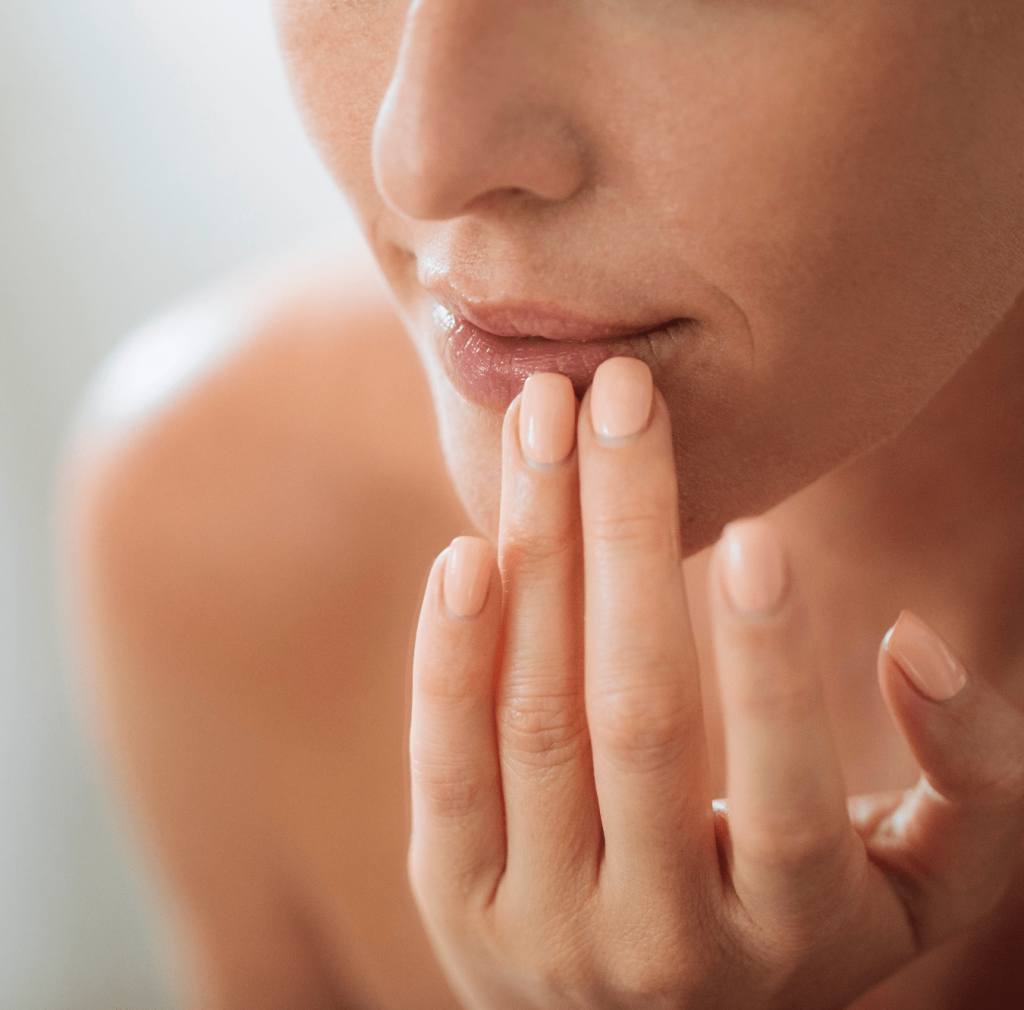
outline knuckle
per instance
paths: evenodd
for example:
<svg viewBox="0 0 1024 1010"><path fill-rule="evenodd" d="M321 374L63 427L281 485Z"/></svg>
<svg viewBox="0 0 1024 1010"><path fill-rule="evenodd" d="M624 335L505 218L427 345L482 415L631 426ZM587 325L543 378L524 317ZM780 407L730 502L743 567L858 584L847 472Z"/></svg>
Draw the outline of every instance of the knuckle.
<svg viewBox="0 0 1024 1010"><path fill-rule="evenodd" d="M762 867L780 871L805 872L829 864L845 850L846 834L829 825L814 824L805 811L780 812L770 820L745 826L742 843L746 855Z"/></svg>
<svg viewBox="0 0 1024 1010"><path fill-rule="evenodd" d="M518 761L531 766L544 768L557 767L569 762L576 756L585 738L585 716L581 700L574 692L561 693L518 693L504 700L499 710L499 718L503 750Z"/></svg>
<svg viewBox="0 0 1024 1010"><path fill-rule="evenodd" d="M630 993L644 1005L652 1004L657 1005L679 999L681 984L677 971L666 966L653 964L651 959L634 951L628 963L618 965L614 986L618 991Z"/></svg>
<svg viewBox="0 0 1024 1010"><path fill-rule="evenodd" d="M822 945L823 935L835 935L835 929L819 922L808 914L803 917L774 918L770 931L761 926L748 929L747 976L758 979L759 988L776 993L784 993L791 985L793 976L805 965L809 954Z"/></svg>
<svg viewBox="0 0 1024 1010"><path fill-rule="evenodd" d="M684 697L673 682L663 684L623 687L613 690L606 689L595 695L589 709L591 734L604 750L613 756L623 769L636 771L654 771L671 763L681 754L684 746L684 728L688 723Z"/></svg>
<svg viewBox="0 0 1024 1010"><path fill-rule="evenodd" d="M532 529L528 532L520 531L512 532L506 536L502 552L503 568L518 580L539 581L547 576L551 569L570 562L576 548L571 527L556 523L549 528Z"/></svg>
<svg viewBox="0 0 1024 1010"><path fill-rule="evenodd" d="M499 913L492 922L496 927L491 937L496 957L505 962L512 961L523 977L530 979L537 991L557 996L559 1005L578 1006L590 1002L579 998L592 985L594 977L592 919L587 913L587 897L565 881L547 888L542 895L519 880L513 893L506 880L497 906Z"/></svg>
<svg viewBox="0 0 1024 1010"><path fill-rule="evenodd" d="M671 521L667 502L661 508L657 502L646 502L647 509L641 511L604 514L600 512L589 517L587 528L592 547L599 552L655 554L661 554L667 551L675 553L678 545L678 534Z"/></svg>
<svg viewBox="0 0 1024 1010"><path fill-rule="evenodd" d="M489 685L471 664L424 662L417 659L414 663L413 681L414 703L431 711L440 707L444 710L439 717L448 717L458 714L460 709L469 708L477 704L479 698L487 693Z"/></svg>
<svg viewBox="0 0 1024 1010"><path fill-rule="evenodd" d="M610 985L615 990L644 996L636 1005L701 1007L718 1005L721 995L708 987L718 985L717 966L728 962L738 980L751 973L751 945L735 928L732 916L724 913L717 887L706 878L693 880L684 887L669 888L649 894L641 916L636 915L635 896L631 889L616 892L609 908L619 928L612 949L605 949L602 963L606 966Z"/></svg>
<svg viewBox="0 0 1024 1010"><path fill-rule="evenodd" d="M426 806L428 814L443 819L459 819L479 811L487 803L494 784L482 781L475 769L455 760L428 759L413 753L410 763L412 783L417 795Z"/></svg>

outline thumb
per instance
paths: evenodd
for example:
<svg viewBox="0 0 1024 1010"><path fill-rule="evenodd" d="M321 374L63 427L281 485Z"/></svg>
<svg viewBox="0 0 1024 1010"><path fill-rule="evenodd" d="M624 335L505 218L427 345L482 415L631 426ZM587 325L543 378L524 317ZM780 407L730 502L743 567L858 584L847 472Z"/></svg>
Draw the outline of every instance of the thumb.
<svg viewBox="0 0 1024 1010"><path fill-rule="evenodd" d="M892 714L922 769L922 779L866 837L869 856L886 870L905 907L922 951L940 942L989 911L998 902L1012 874L1024 834L1024 716L990 684L968 672L949 647L923 620L905 610L883 641L878 660L881 689Z"/></svg>

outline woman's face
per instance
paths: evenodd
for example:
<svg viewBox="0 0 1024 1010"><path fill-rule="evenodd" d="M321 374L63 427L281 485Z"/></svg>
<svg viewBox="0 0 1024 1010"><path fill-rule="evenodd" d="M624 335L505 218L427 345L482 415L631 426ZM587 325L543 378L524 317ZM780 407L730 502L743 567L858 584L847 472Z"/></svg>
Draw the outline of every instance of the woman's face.
<svg viewBox="0 0 1024 1010"><path fill-rule="evenodd" d="M314 142L360 218L430 375L447 459L461 495L484 531L496 532L502 412L532 370L562 370L583 390L601 359L631 353L648 361L673 416L684 539L692 551L709 543L731 518L762 511L903 428L1004 316L1024 287L1024 10L1019 0L374 0L277 0L279 29L295 91Z"/></svg>

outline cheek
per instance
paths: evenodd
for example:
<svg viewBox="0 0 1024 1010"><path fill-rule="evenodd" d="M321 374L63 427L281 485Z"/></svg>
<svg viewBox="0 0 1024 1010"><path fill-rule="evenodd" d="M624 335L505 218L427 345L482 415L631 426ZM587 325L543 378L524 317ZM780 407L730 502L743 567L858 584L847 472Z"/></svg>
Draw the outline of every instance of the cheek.
<svg viewBox="0 0 1024 1010"><path fill-rule="evenodd" d="M770 107L760 106L760 129L751 124L746 162L755 169L738 191L733 218L743 249L733 249L732 261L741 264L734 284L750 293L750 324L782 366L794 367L803 352L785 345L795 337L828 348L806 364L823 369L839 350L845 364L834 373L869 382L882 363L908 376L919 371L922 392L942 382L1008 312L1024 282L1024 193L1019 182L1024 168L1024 108L1020 100L1020 69L1008 71L991 39L971 36L959 18L943 15L934 4L886 5L865 5L871 15L858 23L855 4L846 29L802 66L795 52L773 70L778 86L764 93ZM787 63L803 73L784 77Z"/></svg>
<svg viewBox="0 0 1024 1010"><path fill-rule="evenodd" d="M631 61L614 49L584 111L607 147L613 205L595 226L605 248L628 243L637 232L697 268L742 308L752 337L741 347L712 339L698 346L665 392L674 420L684 536L693 550L715 539L724 521L762 511L904 426L1001 319L1024 284L1023 111L1006 108L1021 92L1016 57L1021 41L971 38L937 23L939 3L862 0L845 6L841 30L800 35L788 29L766 46L763 22L749 36L730 35L719 56L668 49ZM309 134L370 235L384 207L374 184L370 159L374 124L395 64L408 3L279 1L277 19L292 85ZM463 401L439 373L430 377L451 475L475 523L490 536L496 535L500 477L500 419ZM429 373L438 369L431 353L422 354Z"/></svg>
<svg viewBox="0 0 1024 1010"><path fill-rule="evenodd" d="M925 333L953 357L962 359L1007 311L1022 282L1024 223L1024 123L1019 70L1001 72L997 53L954 32L955 26L930 24L937 16L912 18L914 3L886 15L864 1L822 36L792 34L770 46L761 34L747 42L738 32L703 79L728 78L715 96L714 115L693 125L694 142L674 154L687 167L674 173L675 215L670 224L683 236L682 255L690 254L742 306L761 350L775 352L790 334L864 346L889 344L894 334ZM643 182L654 194L672 169L662 161Z"/></svg>
<svg viewBox="0 0 1024 1010"><path fill-rule="evenodd" d="M408 2L312 2L308 0L275 0L275 22L289 80L303 123L320 156L367 230L383 208L374 183L370 156L374 124L397 59Z"/></svg>
<svg viewBox="0 0 1024 1010"><path fill-rule="evenodd" d="M733 75L722 113L699 134L701 145L686 162L699 168L675 175L678 191L687 193L671 222L681 253L698 262L744 311L750 330L744 346L710 343L684 364L670 398L676 429L684 523L698 547L736 514L761 511L905 427L1004 317L1024 286L1023 110L1020 105L1019 71L1000 59L1007 51L923 24L908 33L896 18L878 15L835 36L841 43L802 38L800 48L751 55Z"/></svg>

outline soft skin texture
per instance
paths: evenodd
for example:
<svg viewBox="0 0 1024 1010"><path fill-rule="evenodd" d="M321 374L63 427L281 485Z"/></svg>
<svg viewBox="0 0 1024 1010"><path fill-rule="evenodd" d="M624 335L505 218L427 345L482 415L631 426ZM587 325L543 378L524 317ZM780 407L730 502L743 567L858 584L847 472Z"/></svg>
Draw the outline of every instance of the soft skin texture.
<svg viewBox="0 0 1024 1010"><path fill-rule="evenodd" d="M716 549L707 590L725 735L726 799L712 808L698 656L688 620L667 409L635 361L614 358L601 366L580 408L577 450L558 467L530 466L517 436L523 411L536 413L526 394L511 405L504 429L503 495L497 560L487 541L476 540L475 583L491 587L485 603L454 618L445 604L454 548L440 557L427 589L417 635L410 744L413 818L409 873L436 948L466 1006L475 1010L649 1010L841 1008L930 949L982 920L1000 901L1013 874L1024 831L1024 716L986 682L972 679L925 623L905 613L880 648L878 675L896 721L924 771L916 789L856 799L849 805L822 689L823 679L804 594L769 519L730 524ZM598 421L629 403L642 408L625 430L606 438ZM940 698L925 698L905 675L908 656L932 686L945 676ZM570 387L547 389L548 400L574 402ZM623 381L602 381L614 369Z"/></svg>
<svg viewBox="0 0 1024 1010"><path fill-rule="evenodd" d="M463 401L446 381L431 345L431 288L448 284L473 301L549 303L603 320L693 319L687 333L658 347L655 376L673 418L684 540L691 551L713 541L726 520L762 511L903 428L1008 312L1024 284L1024 16L1016 0L924 0L645 2L435 0L371 3L278 0L278 22L289 68L309 132L361 220L430 373L449 468L474 519L493 537L497 523L500 417Z"/></svg>
<svg viewBox="0 0 1024 1010"><path fill-rule="evenodd" d="M443 471L426 384L401 326L358 265L331 257L290 277L278 269L239 281L177 307L133 338L139 349L170 337L209 349L207 368L169 397L125 418L122 397L95 401L83 419L65 482L84 695L108 767L132 816L125 826L147 859L174 930L187 1010L302 1010L357 1007L438 1010L458 1007L431 951L407 883L408 817L407 682L413 627L430 561L456 534L472 532ZM839 493L817 486L770 513L813 631L829 721L847 788L852 794L909 787L920 774L881 698L873 671L879 642L902 606L911 607L941 631L974 671L1020 702L1021 494L1012 464L1024 445L1018 368L1001 353L976 370L961 411L950 403L903 454L892 452L882 481L851 472ZM858 1010L964 1010L1020 1007L1024 872L1021 866L994 913L896 974L857 1002ZM700 670L712 796L725 795L724 746L707 594L709 551L683 564ZM969 704L928 738L948 754L992 735ZM902 723L926 715L917 696L890 678L882 682ZM507 515L528 535L531 498L509 487Z"/></svg>
<svg viewBox="0 0 1024 1010"><path fill-rule="evenodd" d="M363 1006L455 1008L430 950L406 884L406 678L415 614L431 558L468 524L444 474L425 382L411 347L371 272L334 254L234 279L171 309L133 335L122 363L128 389L158 391L146 364L169 337L202 353L208 365L172 395L126 401L99 388L81 422L65 480L73 598L80 623L80 688L105 764L131 814L127 829L152 870L172 932L185 1010L338 1010ZM381 355L389 361L388 382L378 382Z"/></svg>
<svg viewBox="0 0 1024 1010"><path fill-rule="evenodd" d="M650 598L628 555L602 594L608 635L623 604L673 625L677 639L642 634L624 658L669 645L687 682L687 727L695 720L696 664L708 764L684 830L699 835L707 797L733 792L728 685L786 683L816 673L846 793L897 793L855 811L862 836L886 845L871 834L924 770L955 816L929 838L965 841L943 877L941 846L908 849L932 861L900 866L906 835L891 833L891 866L937 897L927 942L962 931L858 998L858 1010L1020 1007L1024 860L1006 851L1013 816L959 816L993 770L1003 799L1013 794L1024 683L1024 286L1021 244L1024 207L1024 12L1015 0L851 0L819 3L586 0L281 0L277 10L286 60L309 131L361 219L402 321L352 264L329 260L288 286L257 278L168 315L159 334L235 348L146 415L112 422L100 405L82 422L69 473L76 598L92 675L86 682L109 762L121 780L189 953L190 1010L457 1007L409 893L406 692L413 625L430 559L471 526L444 472L435 423L459 497L500 553L510 616L523 618L520 638L561 656L548 675L578 674L584 572L558 565L584 518L570 488L546 511L528 482L502 484L501 411L467 401L445 371L433 297L507 321L515 333L558 336L555 309L645 329L670 320L690 320L635 340L634 354L651 364L659 407L659 456L627 488L660 473L660 528L680 531L647 560L678 581ZM765 510L801 605L778 639L764 634L742 664L717 663L712 543L727 520ZM470 952L454 933L491 937L451 894L450 847L420 844L412 878L449 978L480 1002L522 1004L507 974L540 931ZM963 695L936 714L889 664L875 672L880 640L904 607L941 634L972 678ZM481 725L493 719L486 678L465 678L460 702L455 667L417 662L442 704L420 724L477 774L496 760L480 733L457 735L453 710L484 688ZM665 865L642 879L672 930L699 944L733 936L675 921L680 867L642 837L616 851ZM514 850L566 891L592 866L593 820L570 867L546 837L542 806L517 821L537 830ZM845 1001L916 948L897 929L888 966L856 943L816 956L845 969L829 994ZM524 711L522 750L545 763L579 691ZM646 973L610 972L620 1002L644 1004L634 987L694 983L649 958ZM490 658L470 626L494 632L496 592L443 660ZM541 653L518 657L497 698L543 687ZM589 964L621 969L635 948L611 929ZM822 757L805 733L766 735L796 761ZM512 531L544 586L520 594ZM853 920L813 919L806 904L793 919L807 936ZM805 966L805 946L771 963L773 978ZM540 982L565 975L554 935ZM681 557L693 642L682 621L676 552ZM642 934L651 902L619 905ZM436 791L458 801L468 780L441 776ZM610 992L577 973L591 1005ZM422 629L438 631L429 590ZM649 710L664 731L678 710ZM558 620L568 636L529 634ZM505 888L512 898L558 891ZM981 882L982 907L963 900ZM557 518L561 536L536 539ZM662 811L648 802L632 824Z"/></svg>
<svg viewBox="0 0 1024 1010"><path fill-rule="evenodd" d="M651 335L646 351L671 439L682 557L713 543L727 520L776 508L774 522L795 560L816 566L806 592L829 591L829 560L854 559L868 589L870 558L916 518L918 560L954 572L948 550L937 557L927 509L891 484L911 485L921 456L963 423L1013 460L1020 448L1020 422L1001 428L1020 398L996 376L1020 375L1024 234L1024 13L1012 2L700 3L657 4L457 0L364 5L280 1L278 11L283 46L309 132L355 208L429 374L450 473L470 515L492 540L499 536L500 414L454 382L437 303L505 336L562 338L558 312ZM513 980L531 971L496 939L488 960L452 939L474 933L474 918L450 896L463 885L416 875L444 845L414 847L413 877L437 943L473 1004L560 1006L556 991L521 989ZM1006 620L1020 600L1020 537L990 545L984 583L1000 585L1002 603L987 614L945 593L936 607L970 662L1015 690L1018 637ZM641 992L593 981L584 1005L645 1005ZM1001 467L972 464L964 453L949 470L954 487L975 478L994 491ZM844 1003L890 970L865 962L829 997ZM935 525L956 530L961 562L970 517L960 501ZM838 639L844 615L819 603L817 623ZM667 649L664 636L635 630L636 650ZM434 786L463 793L472 769ZM1001 391L979 416L970 416L985 388ZM880 777L899 781L908 763L895 758ZM557 807L537 802L531 814L543 826ZM456 745L431 759L444 769L461 754ZM508 806L507 755L499 738L504 801ZM537 677L573 663L540 659ZM452 715L469 702L466 690L448 698ZM531 663L513 654L510 669L523 678ZM432 683L444 679L444 663L435 655ZM921 593L920 568L902 583ZM664 997L687 1000L685 980ZM851 744L850 709L838 732ZM996 763L1016 768L1017 755L1001 753ZM1003 520L1019 514L1019 487ZM558 726L579 710L567 699ZM565 959L541 974L556 981ZM670 886L670 867L650 887ZM516 567L501 564L506 590ZM640 835L635 858L649 854Z"/></svg>

